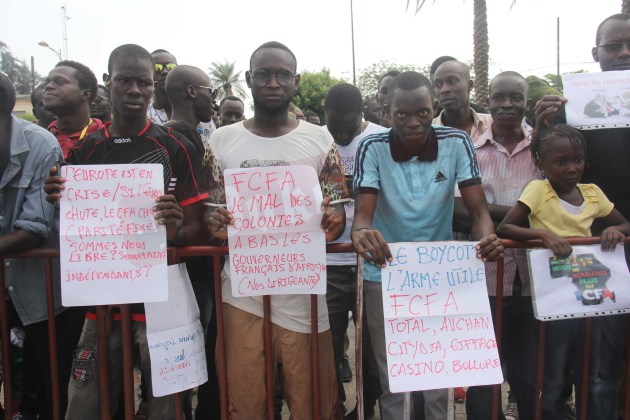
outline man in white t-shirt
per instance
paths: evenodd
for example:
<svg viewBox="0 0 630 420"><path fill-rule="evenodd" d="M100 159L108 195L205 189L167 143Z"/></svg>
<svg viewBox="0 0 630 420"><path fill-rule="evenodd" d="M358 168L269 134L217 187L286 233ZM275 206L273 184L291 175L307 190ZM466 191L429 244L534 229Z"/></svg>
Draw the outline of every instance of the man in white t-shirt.
<svg viewBox="0 0 630 420"><path fill-rule="evenodd" d="M353 84L341 83L332 87L327 93L324 105L326 117L326 128L333 137L340 155L349 190L352 184L356 151L361 140L370 134L385 130L382 126L363 120L362 116L363 100L360 92ZM340 399L345 403L345 395L341 375L341 368L344 356L344 340L348 324L348 311L355 313L357 280L357 257L355 253L327 254L327 301ZM366 345L366 329L364 329L363 355L364 389L364 417L369 418L374 412L374 406L381 392L378 374L374 363L369 363L373 358L369 344ZM354 214L354 200L345 203L346 219L346 230L335 243L351 243L350 232Z"/></svg>
<svg viewBox="0 0 630 420"><path fill-rule="evenodd" d="M225 207L225 192L223 184L223 170L235 168L298 165L311 165L318 174L324 196L322 225L327 241L337 239L346 225L342 203L348 196L340 160L334 141L328 132L315 125L288 118L288 107L299 83L294 55L285 45L275 42L268 42L257 48L250 58L250 69L246 74L246 81L251 90L254 103L254 118L218 129L213 135L204 162L214 174L210 194L210 204L217 208L207 216L208 228L214 236L223 239L227 238L227 226L233 218ZM229 406L231 418L240 419L263 418L266 411L265 396L265 351L263 341L263 297L233 297L230 279L230 263L228 258L222 274L223 304ZM310 341L311 324L309 295L274 295L271 299L272 345L273 365L282 364L286 398L293 418L313 419L312 405ZM327 309L324 296L318 296L320 411L322 419L341 419L341 409L338 398Z"/></svg>

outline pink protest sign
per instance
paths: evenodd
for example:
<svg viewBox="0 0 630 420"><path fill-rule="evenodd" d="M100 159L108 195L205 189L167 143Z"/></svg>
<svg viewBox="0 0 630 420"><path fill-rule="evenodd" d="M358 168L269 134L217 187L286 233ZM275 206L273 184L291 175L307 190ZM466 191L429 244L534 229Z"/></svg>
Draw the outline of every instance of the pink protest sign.
<svg viewBox="0 0 630 420"><path fill-rule="evenodd" d="M323 198L316 173L311 166L290 166L268 167L226 170L224 174L227 208L234 217L232 226L228 226L230 271L233 293L235 297L273 294L324 294L326 290L325 236L320 227L322 215L320 207Z"/></svg>
<svg viewBox="0 0 630 420"><path fill-rule="evenodd" d="M139 165L70 165L61 168L61 174L66 180L60 203L60 253L62 302L64 306L77 306L165 301L168 297L166 239L165 229L157 224L153 217L152 208L156 203L155 199L163 194L163 170L160 164L143 164Z"/></svg>

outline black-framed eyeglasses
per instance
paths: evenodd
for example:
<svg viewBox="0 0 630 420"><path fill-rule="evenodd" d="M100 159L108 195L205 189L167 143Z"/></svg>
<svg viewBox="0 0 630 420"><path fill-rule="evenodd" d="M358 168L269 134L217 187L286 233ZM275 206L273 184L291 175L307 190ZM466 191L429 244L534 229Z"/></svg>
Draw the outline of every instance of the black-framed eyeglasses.
<svg viewBox="0 0 630 420"><path fill-rule="evenodd" d="M606 52L611 53L616 53L622 50L624 44L630 51L630 41L626 42L614 41L616 42L611 42L603 44L597 45L596 48L603 48Z"/></svg>
<svg viewBox="0 0 630 420"><path fill-rule="evenodd" d="M157 72L159 73L163 71L165 67L168 71L169 71L173 70L176 66L177 68L177 63L163 63L165 64L159 63L155 63L154 67Z"/></svg>
<svg viewBox="0 0 630 420"><path fill-rule="evenodd" d="M284 86L288 86L291 82L297 75L292 72L288 70L281 70L276 73L272 73L266 70L262 69L251 72L250 71L251 79L256 86L262 87L268 85L272 77L275 77L279 85Z"/></svg>
<svg viewBox="0 0 630 420"><path fill-rule="evenodd" d="M211 95L212 99L215 99L217 96L217 89L213 89L212 87L206 86L201 86L193 85L193 87L198 88L204 88L209 90Z"/></svg>
<svg viewBox="0 0 630 420"><path fill-rule="evenodd" d="M93 101L94 103L99 104L102 102L110 103L112 102L110 98L108 98L102 95L96 95L96 96Z"/></svg>

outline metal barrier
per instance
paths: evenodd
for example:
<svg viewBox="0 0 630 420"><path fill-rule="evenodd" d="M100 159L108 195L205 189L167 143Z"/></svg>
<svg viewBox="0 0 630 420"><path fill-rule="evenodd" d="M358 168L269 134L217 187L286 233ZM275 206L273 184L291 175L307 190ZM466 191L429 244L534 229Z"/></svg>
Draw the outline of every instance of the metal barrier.
<svg viewBox="0 0 630 420"><path fill-rule="evenodd" d="M216 280L221 278L221 257L228 254L228 247L199 246L169 249L169 262L176 262L182 257L212 256L214 261L214 282L217 328L216 355L220 394L221 418L226 420L228 416L228 399L221 282ZM51 259L59 256L59 251L38 249L2 258L46 258L46 282L48 313L48 326L52 388L53 420L60 420L59 374L57 370L56 330L55 324ZM135 415L133 375L131 314L130 305L118 305L121 310L122 345L123 351L124 413L126 420L133 420ZM108 359L107 354L107 306L97 306L98 371L100 390L100 413L102 420L111 418ZM7 318L6 293L4 287L0 287L0 328L4 377L4 413L11 413L12 407L9 335ZM317 296L311 295L311 341L313 402L319 402ZM363 420L362 365L362 322L357 322L355 346L356 361L355 374L358 419ZM536 392L536 419L541 420L541 395L543 383L544 357L546 338L545 322L540 322ZM586 420L588 388L588 374L590 357L591 319L587 317L584 359L582 372L583 382L581 393L581 420ZM273 367L271 352L265 351L267 408L268 418L274 418L274 396ZM270 296L263 297L264 313L264 331L265 349L271 349L271 316ZM495 329L498 346L501 347L502 308L503 295L497 293ZM361 320L363 311L363 287L362 268L359 264L356 306L357 319ZM504 240L505 248L526 248L541 247L541 241L519 242ZM327 253L354 252L353 244L328 244ZM630 386L626 383L624 398L624 420L630 420ZM599 238L570 238L570 243L574 245L587 245L599 243ZM503 260L499 260L497 272L497 290L503 290ZM176 395L176 419L181 420L183 411L182 392ZM498 407L500 403L501 384L493 388L493 407ZM320 419L319 404L313 403L313 419ZM0 270L0 280L4 285L4 270ZM498 410L493 410L493 420L498 419ZM627 360L630 367L630 352ZM625 243L630 243L630 237Z"/></svg>

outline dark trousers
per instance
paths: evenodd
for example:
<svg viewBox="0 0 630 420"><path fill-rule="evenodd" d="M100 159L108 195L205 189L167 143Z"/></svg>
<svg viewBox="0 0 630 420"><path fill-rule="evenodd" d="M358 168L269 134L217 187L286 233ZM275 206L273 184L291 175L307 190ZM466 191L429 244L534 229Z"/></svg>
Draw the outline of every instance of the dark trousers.
<svg viewBox="0 0 630 420"><path fill-rule="evenodd" d="M527 296L505 296L503 300L501 359L504 366L507 370L507 380L516 398L520 420L529 420L534 418L537 351L538 321L534 318L531 297ZM492 417L492 386L480 386L478 387L470 387L467 392L466 405L468 420L485 420ZM493 320L496 324L496 297L490 297L490 302ZM499 411L499 419L505 419L499 406L494 408ZM548 418L543 415L543 420Z"/></svg>
<svg viewBox="0 0 630 420"><path fill-rule="evenodd" d="M327 268L327 292L326 297L327 301L335 364L340 400L345 403L346 397L341 374L341 367L344 355L344 340L348 324L348 311L352 312L356 324L355 309L356 305L357 271L355 266L329 266ZM363 353L362 367L363 371L363 381L364 403L365 407L373 407L381 393L379 378L372 353L368 330L364 321L363 323L362 349Z"/></svg>
<svg viewBox="0 0 630 420"><path fill-rule="evenodd" d="M58 357L57 364L59 378L60 412L62 419L65 415L68 401L68 387L74 353L80 337L85 317L85 308L78 307L67 309L56 317L57 353ZM24 345L24 365L30 365L31 371L44 386L45 394L38 393L39 398L45 398L44 402L39 400L40 414L40 420L52 419L52 383L50 371L48 332L48 321L43 321L25 326L26 334Z"/></svg>

